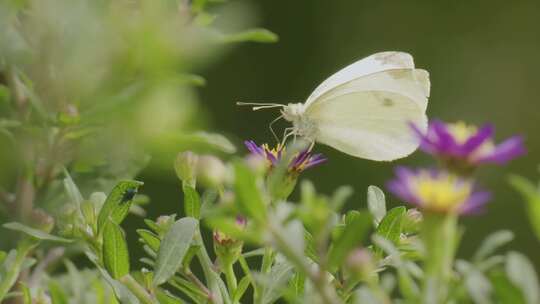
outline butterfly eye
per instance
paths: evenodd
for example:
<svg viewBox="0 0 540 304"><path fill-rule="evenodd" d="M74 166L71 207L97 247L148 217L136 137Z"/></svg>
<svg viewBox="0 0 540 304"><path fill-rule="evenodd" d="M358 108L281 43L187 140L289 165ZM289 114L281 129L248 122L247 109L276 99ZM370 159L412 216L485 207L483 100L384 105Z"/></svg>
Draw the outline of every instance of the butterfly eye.
<svg viewBox="0 0 540 304"><path fill-rule="evenodd" d="M123 194L121 202L124 203L128 201L132 200L136 193L136 190L132 188L129 189L128 188L124 194Z"/></svg>

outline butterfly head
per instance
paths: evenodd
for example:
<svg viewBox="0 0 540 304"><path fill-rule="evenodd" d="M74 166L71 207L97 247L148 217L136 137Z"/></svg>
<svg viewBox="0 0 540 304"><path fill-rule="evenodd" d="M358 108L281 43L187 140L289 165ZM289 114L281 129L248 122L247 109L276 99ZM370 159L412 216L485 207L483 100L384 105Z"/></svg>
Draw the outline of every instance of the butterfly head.
<svg viewBox="0 0 540 304"><path fill-rule="evenodd" d="M294 123L296 121L300 120L305 110L304 104L300 103L290 103L283 107L281 111L282 114L284 119L286 119L286 120Z"/></svg>

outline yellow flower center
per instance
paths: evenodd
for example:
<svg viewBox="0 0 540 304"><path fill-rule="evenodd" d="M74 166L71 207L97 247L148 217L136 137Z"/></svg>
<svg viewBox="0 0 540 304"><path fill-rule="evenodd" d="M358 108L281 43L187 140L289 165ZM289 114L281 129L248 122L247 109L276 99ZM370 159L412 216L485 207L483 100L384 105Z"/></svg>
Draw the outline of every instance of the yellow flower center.
<svg viewBox="0 0 540 304"><path fill-rule="evenodd" d="M437 176L430 175L427 171L417 176L417 177L413 184L416 189L416 192L424 207L436 211L450 211L459 209L460 206L467 201L472 192L472 184L467 182L458 180L458 178L454 176L446 174L441 174Z"/></svg>
<svg viewBox="0 0 540 304"><path fill-rule="evenodd" d="M452 124L448 124L448 129L451 134L458 143L461 144L465 143L467 140L477 132L477 128L476 126L468 125L465 123L461 121Z"/></svg>
<svg viewBox="0 0 540 304"><path fill-rule="evenodd" d="M467 125L466 123L460 121L452 124L448 124L448 129L450 133L454 138L458 144L464 144L470 138L476 134L478 130L476 126L471 125ZM490 153L494 150L495 146L492 140L487 140L481 144L474 152L471 156L471 158L478 158Z"/></svg>

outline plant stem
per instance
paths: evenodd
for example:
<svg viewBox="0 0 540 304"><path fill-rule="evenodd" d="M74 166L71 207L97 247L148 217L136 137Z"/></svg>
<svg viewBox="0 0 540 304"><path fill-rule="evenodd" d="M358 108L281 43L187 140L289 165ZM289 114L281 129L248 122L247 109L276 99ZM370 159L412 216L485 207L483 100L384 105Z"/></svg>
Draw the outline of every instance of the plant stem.
<svg viewBox="0 0 540 304"><path fill-rule="evenodd" d="M17 247L16 255L13 263L10 268L6 273L5 276L0 283L0 303L16 282L19 275L21 271L21 267L29 251L31 250L32 246L27 240L22 240Z"/></svg>
<svg viewBox="0 0 540 304"><path fill-rule="evenodd" d="M196 254L202 267L203 271L208 287L210 291L210 297L211 297L210 301L214 303L221 303L223 302L218 284L216 281L214 276L215 272L212 268L213 264L207 252L201 236L200 229L196 234L195 238L196 238L200 245L198 250Z"/></svg>
<svg viewBox="0 0 540 304"><path fill-rule="evenodd" d="M228 263L228 265L224 265L224 271L223 269L226 279L226 280L230 295L232 296L237 288L237 281L236 276L234 272L233 263Z"/></svg>
<svg viewBox="0 0 540 304"><path fill-rule="evenodd" d="M146 291L146 289L141 286L132 276L129 274L119 279L143 304L159 304L159 302Z"/></svg>
<svg viewBox="0 0 540 304"><path fill-rule="evenodd" d="M448 293L448 284L451 277L452 268L455 251L457 247L457 216L453 214L426 214L423 223L421 234L426 250L426 256L424 264L425 274L423 289L423 299L425 303L445 303Z"/></svg>

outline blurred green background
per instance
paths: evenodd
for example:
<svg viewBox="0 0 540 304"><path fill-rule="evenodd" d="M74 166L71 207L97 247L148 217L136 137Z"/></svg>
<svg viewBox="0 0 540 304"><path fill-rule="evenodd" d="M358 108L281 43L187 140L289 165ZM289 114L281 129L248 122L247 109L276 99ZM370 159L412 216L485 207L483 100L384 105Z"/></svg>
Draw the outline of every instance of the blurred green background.
<svg viewBox="0 0 540 304"><path fill-rule="evenodd" d="M428 116L452 122L460 120L477 124L492 122L496 127L498 141L516 133L525 135L529 154L504 167L485 167L480 172L482 186L493 191L494 197L485 214L464 219L467 228L460 254L468 257L486 234L498 229L511 229L517 235L511 246L527 254L540 268L540 244L530 230L521 197L507 184L507 175L514 172L537 180L540 160L540 138L538 134L540 117L539 97L540 93L540 35L538 24L540 17L540 1L300 1L269 0L265 1L240 1L252 8L251 14L259 25L277 33L281 40L275 44L243 44L228 53L215 64L197 72L207 79L207 84L199 90L201 104L210 124L209 129L228 135L243 151L242 140L253 139L259 142L274 142L267 124L278 115L277 110L253 111L235 106L235 101L302 102L323 79L350 63L377 51L396 50L409 52L415 57L416 66L430 71L432 86ZM432 159L419 152L408 158L394 163L379 163L354 158L318 144L314 150L324 153L330 159L325 165L306 171L303 177L314 181L320 192L331 193L338 185L347 184L354 186L356 192L348 207L365 208L365 188L371 184L382 186L391 176L394 165L433 165ZM171 166L168 172L145 170L140 178L146 183L142 191L153 199L148 212L153 216L180 211L181 192ZM142 227L142 220L132 216L128 223L134 227ZM391 206L399 203L393 198L389 198Z"/></svg>

